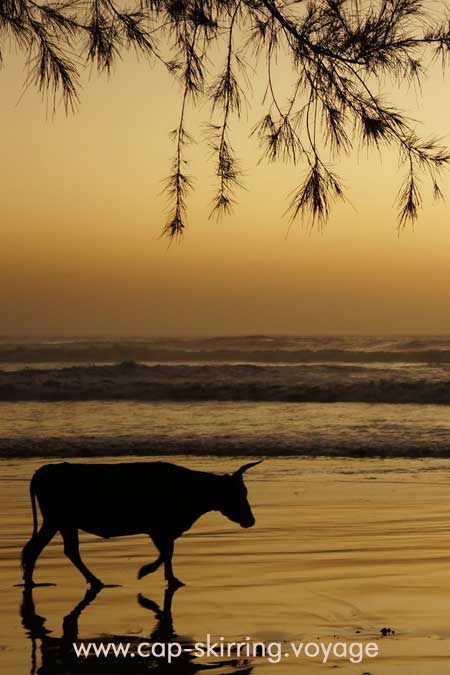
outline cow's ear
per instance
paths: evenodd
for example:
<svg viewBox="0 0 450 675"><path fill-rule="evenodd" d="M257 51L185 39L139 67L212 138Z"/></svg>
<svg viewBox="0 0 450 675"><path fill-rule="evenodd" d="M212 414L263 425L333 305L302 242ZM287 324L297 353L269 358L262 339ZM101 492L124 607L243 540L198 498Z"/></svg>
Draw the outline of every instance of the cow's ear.
<svg viewBox="0 0 450 675"><path fill-rule="evenodd" d="M263 460L259 460L257 461L248 463L239 468L235 473L234 471L233 477L241 477L245 471L256 465L260 464Z"/></svg>

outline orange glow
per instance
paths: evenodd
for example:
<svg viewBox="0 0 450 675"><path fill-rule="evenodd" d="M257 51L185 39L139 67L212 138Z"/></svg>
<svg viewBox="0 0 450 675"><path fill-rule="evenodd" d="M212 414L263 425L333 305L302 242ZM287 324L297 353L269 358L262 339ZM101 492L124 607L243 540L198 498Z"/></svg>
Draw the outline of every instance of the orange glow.
<svg viewBox="0 0 450 675"><path fill-rule="evenodd" d="M167 134L177 123L179 93L166 74L130 59L121 63L109 81L93 74L85 83L79 112L66 118L61 109L53 119L35 91L27 91L18 103L24 78L20 57L9 55L1 72L3 145L0 163L2 202L2 253L0 303L3 334L115 335L277 333L450 333L450 239L448 206L427 202L415 232L407 231L397 238L394 201L400 180L395 158L356 153L335 168L344 177L350 202L336 207L323 234L307 231L283 218L287 194L301 179L302 167L258 165L260 152L248 135L259 114L255 108L234 134L250 190L241 193L234 214L220 223L208 220L214 181L205 146L193 146L191 171L197 178L195 194L190 201L190 228L180 246L159 237L167 212L160 181L168 173L172 147ZM427 130L449 136L449 89L437 68L424 86L423 97L418 101L409 93L406 100L413 116L425 120ZM189 128L198 139L207 111L190 114ZM445 193L450 195L450 173L442 180Z"/></svg>

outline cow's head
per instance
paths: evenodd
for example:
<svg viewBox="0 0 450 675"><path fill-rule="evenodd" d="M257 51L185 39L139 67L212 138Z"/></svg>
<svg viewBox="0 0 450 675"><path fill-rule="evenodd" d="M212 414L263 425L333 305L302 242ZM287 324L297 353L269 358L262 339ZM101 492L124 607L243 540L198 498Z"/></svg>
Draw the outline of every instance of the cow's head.
<svg viewBox="0 0 450 675"><path fill-rule="evenodd" d="M223 476L223 480L218 509L221 513L232 521L238 523L242 527L247 528L252 527L255 523L255 519L253 515L247 499L247 489L243 480L243 475L245 471L261 462L261 460L242 465L235 473L227 476Z"/></svg>

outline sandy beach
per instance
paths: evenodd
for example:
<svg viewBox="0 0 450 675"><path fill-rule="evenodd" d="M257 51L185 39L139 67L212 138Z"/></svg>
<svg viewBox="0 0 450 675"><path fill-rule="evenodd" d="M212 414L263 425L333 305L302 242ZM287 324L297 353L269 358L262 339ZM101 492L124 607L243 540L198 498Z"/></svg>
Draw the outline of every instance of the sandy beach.
<svg viewBox="0 0 450 675"><path fill-rule="evenodd" d="M256 521L254 529L244 531L217 514L206 515L177 543L174 561L175 572L186 584L172 597L171 616L163 616L164 584L160 571L137 582L137 568L154 557L153 547L144 536L103 540L84 534L81 538L82 559L107 583L121 586L103 589L90 603L80 606L85 594L85 582L64 556L59 536L45 550L37 566L36 581L57 585L36 588L23 606L19 564L20 549L31 533L31 514L28 492L28 478L45 460L5 460L1 464L2 553L0 563L1 587L1 645L2 673L66 672L59 662L61 648L76 628L78 640L146 640L164 633L164 621L171 617L174 638L180 641L203 641L208 633L230 640L278 641L283 644L283 656L278 663L270 663L267 658L202 660L191 658L171 664L172 672L196 672L207 663L214 673L242 672L321 673L336 667L340 673L403 674L447 673L450 654L450 626L447 612L450 602L450 535L448 505L450 462L443 460L293 459L273 458L250 472L246 480ZM353 665L348 659L330 657L325 665L319 658L284 656L284 647L295 641L377 642L380 654ZM235 469L239 459L176 457L175 462L194 468L222 471ZM75 672L120 672L91 659L89 663L79 660ZM163 664L134 664L128 659L126 672L142 672L139 667L164 672ZM395 633L382 636L381 628L391 628Z"/></svg>

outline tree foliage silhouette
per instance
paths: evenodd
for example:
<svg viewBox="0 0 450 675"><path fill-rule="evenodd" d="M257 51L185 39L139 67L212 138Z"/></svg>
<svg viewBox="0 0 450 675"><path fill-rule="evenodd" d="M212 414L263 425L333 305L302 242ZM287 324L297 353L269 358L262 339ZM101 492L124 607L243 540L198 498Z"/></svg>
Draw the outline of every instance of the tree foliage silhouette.
<svg viewBox="0 0 450 675"><path fill-rule="evenodd" d="M267 161L285 160L299 166L304 178L290 196L289 215L322 227L328 217L333 200L344 198L341 179L331 170L330 164L356 146L396 149L405 175L397 196L399 229L416 220L422 201L421 173L429 179L434 198L442 198L438 180L441 170L450 160L450 154L437 139L423 139L403 112L390 104L383 93L387 81L402 86L421 82L433 60L441 58L443 66L450 55L450 15L446 3L407 0L142 0L134 7L126 0L56 0L52 2L28 0L1 0L0 5L0 29L3 43L11 37L27 55L28 82L51 96L54 108L60 97L67 111L77 106L82 66L93 62L99 70L109 72L116 59L129 47L163 65L182 86L179 122L172 135L176 150L165 186L172 207L164 232L173 238L182 234L186 224L188 195L194 184L188 172L188 147L192 139L186 128L186 110L207 98L211 107L211 121L207 128L206 140L214 156L217 187L210 215L220 216L230 211L236 200L236 191L243 183L242 169L231 142L231 119L241 115L249 90L249 68L262 67L267 83L263 117L252 130ZM290 64L292 86L287 98L278 94L273 68L280 57Z"/></svg>

